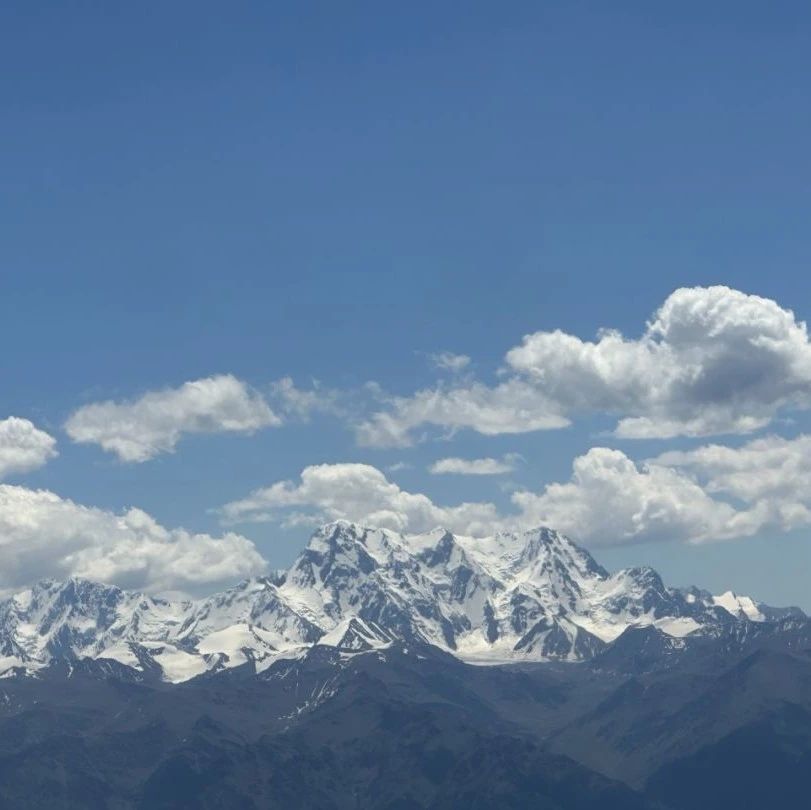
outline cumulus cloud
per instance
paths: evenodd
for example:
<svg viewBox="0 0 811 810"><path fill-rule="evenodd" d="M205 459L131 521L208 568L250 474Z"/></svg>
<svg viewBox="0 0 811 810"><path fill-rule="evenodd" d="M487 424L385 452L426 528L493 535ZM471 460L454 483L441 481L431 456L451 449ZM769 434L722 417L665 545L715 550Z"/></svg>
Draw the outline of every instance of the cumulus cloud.
<svg viewBox="0 0 811 810"><path fill-rule="evenodd" d="M491 458L468 459L453 457L439 459L430 466L429 471L434 474L480 475L484 476L505 474L513 471L519 458L516 454L508 454L501 459Z"/></svg>
<svg viewBox="0 0 811 810"><path fill-rule="evenodd" d="M772 300L720 286L679 289L671 293L638 338L629 338L614 330L604 330L591 342L559 330L534 332L506 353L505 380L494 387L471 381L448 390L441 386L394 399L359 427L359 440L370 445L403 445L413 440L414 431L427 424L451 429L470 428L484 434L515 433L562 427L579 414L607 413L619 418L615 433L622 439L747 433L766 426L781 409L811 408L811 349L806 324Z"/></svg>
<svg viewBox="0 0 811 810"><path fill-rule="evenodd" d="M670 451L659 456L654 463L685 471L694 477L708 492L758 509L766 524L784 530L811 525L811 436L805 434L792 439L770 436L757 439L735 448L713 444L686 451Z"/></svg>
<svg viewBox="0 0 811 810"><path fill-rule="evenodd" d="M575 459L570 480L551 483L539 491L522 490L511 493L512 511L502 512L491 502L475 502L443 507L424 494L405 491L372 466L361 464L324 464L305 468L298 482L281 481L223 507L221 514L226 522L278 521L287 525L310 525L341 518L409 533L443 526L460 533L480 536L503 530L550 526L589 546L675 541L694 544L748 537L766 530L780 532L811 525L811 436L803 435L791 440L772 436L753 440L736 449L712 444L689 451L672 452L638 463L616 448L596 447Z"/></svg>
<svg viewBox="0 0 811 810"><path fill-rule="evenodd" d="M630 341L614 330L602 333L596 342L587 342L561 332L541 332L525 337L522 345L509 351L506 360L512 369L529 377L567 412L593 410L622 414L616 433L627 438L747 432L768 424L780 407L791 405L807 408L811 402L811 348L805 323L797 321L793 313L771 300L719 286L676 290L663 304L640 339Z"/></svg>
<svg viewBox="0 0 811 810"><path fill-rule="evenodd" d="M547 523L591 544L612 544L674 540L697 543L746 537L765 531L783 532L811 525L811 435L801 435L792 439L770 436L752 440L737 448L712 444L685 451L670 451L638 465L617 449L595 448L575 459L570 482L549 484L541 493L517 492L511 497L520 510L522 522Z"/></svg>
<svg viewBox="0 0 811 810"><path fill-rule="evenodd" d="M791 439L772 436L755 439L735 448L711 443L688 451L670 451L638 464L616 449L595 448L574 460L572 478L569 482L549 484L541 493L517 492L512 497L523 524L544 523L553 526L590 545L600 545L673 540L698 543L747 537L765 531L784 532L811 525L811 435L804 434Z"/></svg>
<svg viewBox="0 0 811 810"><path fill-rule="evenodd" d="M56 441L51 435L37 428L29 420L12 416L4 420L0 420L0 480L13 473L26 473L41 467L49 460L57 456Z"/></svg>
<svg viewBox="0 0 811 810"><path fill-rule="evenodd" d="M501 513L492 502L475 502L441 507L425 494L408 492L387 479L381 471L367 464L324 464L304 468L299 481L281 481L222 507L222 520L232 523L274 521L286 526L312 526L329 520L344 519L407 533L419 533L441 526L463 534L477 536L543 525L555 528L588 545L613 545L674 540L698 543L751 535L765 525L769 512L760 505L740 509L707 493L694 479L677 469L653 463L638 465L618 450L595 448L575 460L572 478L569 482L548 484L542 492L519 491L512 494L513 512Z"/></svg>
<svg viewBox="0 0 811 810"><path fill-rule="evenodd" d="M715 499L696 482L676 469L653 463L637 464L620 451L597 446L574 460L572 478L569 482L548 484L540 494L526 491L513 493L512 501L520 509L522 523L549 525L589 545L609 545L676 540L696 543L751 535L763 526L763 518L758 509L737 509L731 504Z"/></svg>
<svg viewBox="0 0 811 810"><path fill-rule="evenodd" d="M461 372L470 365L472 359L468 356L463 354L457 354L447 351L442 352L431 355L431 361L436 368L454 373Z"/></svg>
<svg viewBox="0 0 811 810"><path fill-rule="evenodd" d="M259 394L232 375L218 375L185 383L177 388L149 392L135 401L119 403L110 401L95 403L82 407L72 414L65 425L66 432L77 443L95 443L125 462L144 462L162 453L173 452L182 434L227 432L250 433L262 428L279 425L281 421Z"/></svg>
<svg viewBox="0 0 811 810"><path fill-rule="evenodd" d="M0 590L12 589L42 578L76 576L149 591L192 590L202 585L224 582L262 573L267 563L248 539L230 532L220 537L191 533L183 529L166 529L140 509L131 509L121 514L78 504L45 490L34 490L18 486L0 485Z"/></svg>
<svg viewBox="0 0 811 810"><path fill-rule="evenodd" d="M407 492L386 478L383 472L369 465L356 463L311 465L303 470L298 482L282 481L254 492L245 499L229 503L221 509L224 520L232 522L287 520L288 526L342 519L403 532L420 533L441 526L465 534L486 534L502 525L495 506L489 503L466 503L449 507L439 506L424 494Z"/></svg>

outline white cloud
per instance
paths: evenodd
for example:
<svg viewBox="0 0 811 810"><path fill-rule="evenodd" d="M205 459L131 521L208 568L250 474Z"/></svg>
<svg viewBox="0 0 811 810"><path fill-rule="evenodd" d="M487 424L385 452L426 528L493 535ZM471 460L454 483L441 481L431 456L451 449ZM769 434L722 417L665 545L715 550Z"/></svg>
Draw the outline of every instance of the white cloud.
<svg viewBox="0 0 811 810"><path fill-rule="evenodd" d="M426 494L407 492L387 479L380 470L365 464L322 464L303 469L299 482L281 481L222 507L223 521L231 523L272 521L287 526L308 526L343 518L366 525L383 527L406 533L419 533L441 526L463 534L481 536L503 531L547 525L569 534L576 540L589 545L613 545L671 540L703 542L751 535L765 525L769 513L759 505L744 510L713 498L696 482L678 470L655 464L638 465L619 451L596 447L575 460L571 482L550 484L540 493L521 491L511 494L516 511L512 514L503 514L490 502L470 502L448 507L435 504Z"/></svg>
<svg viewBox="0 0 811 810"><path fill-rule="evenodd" d="M380 447L405 447L414 443L413 431L420 426L428 424L444 427L450 435L461 429L470 428L486 435L523 432L564 427L570 422L535 388L516 378L491 388L479 382L448 389L442 387L420 391L411 397L395 397L388 401L388 409L377 413L357 427L357 438L360 445Z"/></svg>
<svg viewBox="0 0 811 810"><path fill-rule="evenodd" d="M587 342L561 332L539 332L524 338L523 344L507 353L509 367L531 379L566 412L598 410L622 415L616 433L627 438L747 432L767 424L782 406L808 407L811 402L811 349L805 324L771 300L719 286L708 288L681 288L669 296L639 340L628 340L616 331L603 332L596 342Z"/></svg>
<svg viewBox="0 0 811 810"><path fill-rule="evenodd" d="M532 333L506 354L506 380L493 387L468 380L448 390L442 386L389 400L388 406L359 426L359 441L373 445L407 445L419 427L430 424L452 430L468 427L484 434L515 433L562 427L579 414L607 413L619 417L615 433L622 438L641 438L746 433L767 426L781 409L811 408L811 349L806 324L774 301L721 286L678 289L668 297L639 338L627 338L615 330L602 330L594 342L557 330Z"/></svg>
<svg viewBox="0 0 811 810"><path fill-rule="evenodd" d="M501 524L495 505L488 503L465 503L450 507L437 506L426 495L407 492L388 480L380 470L366 464L340 463L311 466L303 469L299 482L282 481L254 492L245 499L227 504L222 510L223 519L233 522L284 520L286 516L288 525L295 524L343 519L404 532L420 533L441 526L465 534L487 534Z"/></svg>
<svg viewBox="0 0 811 810"><path fill-rule="evenodd" d="M456 354L448 351L444 351L439 353L431 355L431 362L439 369L456 373L461 372L470 365L472 359L468 356L463 354Z"/></svg>
<svg viewBox="0 0 811 810"><path fill-rule="evenodd" d="M399 461L394 463L387 466L386 470L391 473L398 472L412 468L412 465L410 463L403 461Z"/></svg>
<svg viewBox="0 0 811 810"><path fill-rule="evenodd" d="M763 518L758 509L737 509L728 503L714 499L695 481L675 469L653 463L638 465L618 450L596 447L573 461L573 476L569 482L549 484L540 494L525 491L514 493L511 499L520 510L522 523L549 525L589 545L609 545L676 540L696 543L751 535L763 526Z"/></svg>
<svg viewBox="0 0 811 810"><path fill-rule="evenodd" d="M429 471L434 474L480 475L484 476L505 474L514 471L518 457L514 454L509 454L501 459L491 458L468 459L453 457L444 458L436 461L430 466Z"/></svg>
<svg viewBox="0 0 811 810"><path fill-rule="evenodd" d="M547 523L591 544L607 544L675 540L697 543L751 536L762 531L784 532L811 525L811 435L801 435L791 440L773 436L753 440L737 448L711 444L687 451L670 451L639 465L619 451L596 447L574 461L572 478L569 482L549 484L540 494L519 491L511 497L521 511L521 522Z"/></svg>
<svg viewBox="0 0 811 810"><path fill-rule="evenodd" d="M610 545L673 540L696 543L743 538L767 531L779 533L811 525L811 434L789 439L773 436L752 440L737 448L711 444L687 451L671 451L639 464L617 450L597 447L574 460L572 478L569 482L548 484L541 493L515 492L511 498L520 511L519 522L525 525L542 523L552 526L590 545Z"/></svg>
<svg viewBox="0 0 811 810"><path fill-rule="evenodd" d="M75 442L99 444L102 448L117 455L120 460L127 462L144 462L162 453L172 452L183 434L229 432L250 433L262 428L279 425L281 421L259 394L231 375L218 375L185 383L178 388L149 392L133 402L118 403L110 401L95 403L82 407L72 414L65 426L67 433Z"/></svg>
<svg viewBox="0 0 811 810"><path fill-rule="evenodd" d="M339 392L325 388L315 379L308 390L297 387L291 377L284 377L274 382L271 386L271 397L273 402L283 414L305 419L315 412L337 412Z"/></svg>
<svg viewBox="0 0 811 810"><path fill-rule="evenodd" d="M780 529L787 530L811 524L811 435L801 435L792 439L770 436L751 441L738 448L734 448L713 444L686 451L669 451L655 459L655 463L680 469L693 475L708 492L757 509L764 518L764 523Z"/></svg>
<svg viewBox="0 0 811 810"><path fill-rule="evenodd" d="M166 529L140 509L131 509L119 515L105 510L80 505L44 490L34 490L12 485L0 485L0 590L15 588L45 577L62 578L73 575L148 591L189 590L207 584L220 583L262 573L267 564L249 539L230 532L218 538L205 534L192 534L183 529Z"/></svg>
<svg viewBox="0 0 811 810"><path fill-rule="evenodd" d="M712 445L685 452L671 452L645 462L635 462L619 450L597 446L574 460L571 480L548 484L539 492L523 490L512 493L513 513L501 513L492 502L472 502L449 507L436 504L425 494L407 492L387 479L382 472L366 464L324 464L305 468L299 482L281 481L225 506L220 512L227 522L277 521L289 525L310 525L341 518L404 532L422 532L441 525L459 533L480 536L503 530L549 525L590 546L672 541L702 543L748 537L764 531L782 532L811 525L811 435L789 440L773 437L754 440L737 449Z"/></svg>
<svg viewBox="0 0 811 810"><path fill-rule="evenodd" d="M56 441L50 434L36 428L34 424L25 418L10 417L0 421L0 480L13 473L26 473L41 467L49 460L57 456Z"/></svg>

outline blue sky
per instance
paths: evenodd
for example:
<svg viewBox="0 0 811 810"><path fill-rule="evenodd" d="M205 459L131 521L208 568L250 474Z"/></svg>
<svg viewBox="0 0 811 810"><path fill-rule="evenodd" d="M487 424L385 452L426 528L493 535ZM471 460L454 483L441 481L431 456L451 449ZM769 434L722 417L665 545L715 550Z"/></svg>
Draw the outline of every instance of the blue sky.
<svg viewBox="0 0 811 810"><path fill-rule="evenodd" d="M591 342L604 327L636 340L674 289L720 285L774 301L801 321L809 319L809 168L811 16L802 4L685 4L657 9L643 3L483 4L381 8L380 4L243 4L238 10L204 2L153 9L8 2L0 13L1 176L0 215L0 330L3 340L0 418L19 416L57 439L57 458L4 476L8 486L49 490L63 499L118 514L134 505L163 525L218 535L230 528L251 539L272 566L288 564L309 533L306 525L280 526L288 508L270 522L223 526L219 508L318 464L365 463L382 471L390 481L445 508L467 501L492 503L503 516L515 513L510 494L570 480L573 460L597 446L620 450L634 462L717 443L735 448L772 433L793 440L809 427L804 395L793 377L787 402L742 402L772 420L755 431L635 440L611 435L621 414L609 408L575 416L569 428L496 434L419 425L408 447L359 446L353 427L389 406L385 397L471 385L498 386L506 355L526 334L558 330ZM283 426L183 435L173 449L137 464L90 443L74 443L64 427L73 412L89 403L134 401L146 394L226 373L262 396ZM719 542L661 541L652 530L616 548L580 537L606 565L654 564L669 581L749 591L766 600L810 605L806 581L811 527L795 516ZM520 453L512 471L499 476L431 475L427 468L440 458L499 458ZM321 407L304 417L284 414L274 382L289 376L306 393L317 379ZM455 379L431 359L443 350L471 358ZM40 573L33 558L25 576Z"/></svg>

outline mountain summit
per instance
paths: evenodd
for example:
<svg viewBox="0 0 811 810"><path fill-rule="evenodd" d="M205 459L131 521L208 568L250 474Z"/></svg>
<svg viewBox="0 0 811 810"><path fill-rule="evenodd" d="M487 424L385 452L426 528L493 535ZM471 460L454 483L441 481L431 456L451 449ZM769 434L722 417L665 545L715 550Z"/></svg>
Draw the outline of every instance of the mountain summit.
<svg viewBox="0 0 811 810"><path fill-rule="evenodd" d="M319 643L350 653L389 646L394 640L425 642L468 662L491 663L526 660L582 661L594 657L629 628L652 627L672 638L709 634L714 635L733 624L769 621L803 613L796 608L778 609L729 593L717 597L695 588L682 590L667 587L651 568L631 568L609 574L583 549L559 533L546 528L481 538L461 537L442 529L410 536L340 521L318 528L288 572L243 582L231 589L201 600L171 601L79 579L62 582L45 581L0 602L0 674L31 673L57 662L103 658L177 683L209 671L247 664L261 671L280 658L297 658Z"/></svg>

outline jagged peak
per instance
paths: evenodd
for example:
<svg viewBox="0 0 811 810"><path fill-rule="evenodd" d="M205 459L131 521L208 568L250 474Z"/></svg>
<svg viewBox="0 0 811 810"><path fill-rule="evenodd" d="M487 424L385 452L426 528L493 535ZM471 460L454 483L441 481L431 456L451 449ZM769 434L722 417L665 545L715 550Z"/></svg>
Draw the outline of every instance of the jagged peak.
<svg viewBox="0 0 811 810"><path fill-rule="evenodd" d="M322 525L313 532L305 548L313 550L321 551L342 546L350 546L354 543L359 542L363 543L369 535L378 535L400 537L398 533L391 530L362 524L342 519L339 519Z"/></svg>
<svg viewBox="0 0 811 810"><path fill-rule="evenodd" d="M42 592L50 592L58 590L63 590L67 588L81 589L88 588L95 590L101 589L122 590L117 586L113 585L109 585L100 581L73 575L63 579L51 578L45 578L38 580L32 585L31 590Z"/></svg>
<svg viewBox="0 0 811 810"><path fill-rule="evenodd" d="M654 568L647 566L639 566L620 569L609 576L611 580L618 581L629 580L649 587L654 586L664 588L664 584L660 575Z"/></svg>
<svg viewBox="0 0 811 810"><path fill-rule="evenodd" d="M345 519L337 519L320 525L312 534L309 542L321 543L325 539L336 539L341 538L361 540L370 535L378 535L390 538L396 538L404 542L423 538L426 542L433 538L440 539L447 534L455 538L458 534L443 526L437 526L425 532L404 532L384 526L358 522Z"/></svg>
<svg viewBox="0 0 811 810"><path fill-rule="evenodd" d="M44 598L48 599L71 598L82 599L102 595L108 597L112 596L118 598L125 594L132 596L141 596L137 591L125 591L117 586L78 576L71 576L61 580L50 578L39 580L30 589L22 589L11 596L11 598L23 594L30 595L31 601L39 601Z"/></svg>
<svg viewBox="0 0 811 810"><path fill-rule="evenodd" d="M341 535L346 535L360 537L371 532L386 532L397 533L392 530L370 524L339 518L325 523L316 528L311 537L331 536L337 533Z"/></svg>

